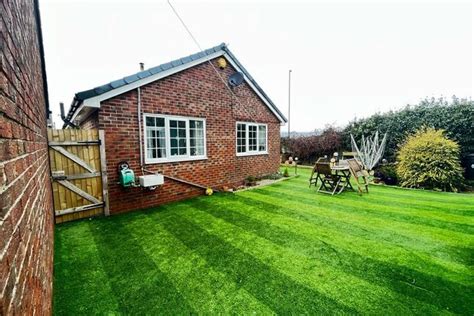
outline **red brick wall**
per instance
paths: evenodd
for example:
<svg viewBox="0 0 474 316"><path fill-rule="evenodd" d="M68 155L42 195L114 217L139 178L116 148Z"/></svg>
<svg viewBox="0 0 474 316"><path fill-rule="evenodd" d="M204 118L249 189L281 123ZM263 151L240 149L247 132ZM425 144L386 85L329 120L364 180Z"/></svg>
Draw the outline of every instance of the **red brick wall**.
<svg viewBox="0 0 474 316"><path fill-rule="evenodd" d="M81 122L80 127L82 129L95 129L99 128L98 123L98 114L96 110Z"/></svg>
<svg viewBox="0 0 474 316"><path fill-rule="evenodd" d="M279 164L280 132L279 121L248 85L244 84L234 88L234 93L239 97L240 103L232 98L223 82L219 78L209 63L204 63L187 70L141 87L142 112L149 113L189 116L206 118L207 160L146 165L146 169L219 189L224 185L232 187L240 184L249 175L257 176L277 172ZM165 178L165 184L154 191L138 188L122 188L118 183L117 164L123 160L127 160L137 176L141 174L139 163L139 144L137 114L137 91L134 90L102 102L99 114L99 128L105 130L108 179L109 183L110 211L114 213L149 207L172 201L202 194L203 190L188 185L184 185ZM235 121L248 121L268 124L268 155L236 157L236 130ZM235 71L230 66L223 70L218 69L226 82L228 76Z"/></svg>
<svg viewBox="0 0 474 316"><path fill-rule="evenodd" d="M38 314L47 315L51 312L53 244L53 213L46 131L46 99L43 91L42 66L38 36L39 29L35 17L35 6L33 0L9 0L1 2L0 33L0 315L15 314Z"/></svg>

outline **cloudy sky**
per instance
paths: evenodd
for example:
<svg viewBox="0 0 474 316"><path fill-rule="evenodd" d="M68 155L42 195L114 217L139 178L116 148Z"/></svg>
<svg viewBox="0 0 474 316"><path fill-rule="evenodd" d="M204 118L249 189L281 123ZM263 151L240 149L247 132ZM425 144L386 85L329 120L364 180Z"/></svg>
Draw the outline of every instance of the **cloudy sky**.
<svg viewBox="0 0 474 316"><path fill-rule="evenodd" d="M331 124L342 126L355 117L364 117L376 112L399 108L408 103L415 103L427 96L448 96L471 97L473 88L473 30L472 21L473 9L470 1L347 1L186 1L170 0L204 49L225 42L285 115L288 107L288 70L292 68L291 130L309 131ZM139 62L144 62L146 68L197 52L198 48L187 34L165 0L146 1L52 0L40 0L50 98L56 122L60 122L58 103L64 101L67 109L75 92L86 90L139 71Z"/></svg>

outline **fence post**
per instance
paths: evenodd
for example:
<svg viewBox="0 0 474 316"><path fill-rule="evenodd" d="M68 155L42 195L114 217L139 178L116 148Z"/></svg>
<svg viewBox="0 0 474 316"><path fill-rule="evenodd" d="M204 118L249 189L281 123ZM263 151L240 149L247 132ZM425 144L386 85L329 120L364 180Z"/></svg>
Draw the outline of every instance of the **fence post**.
<svg viewBox="0 0 474 316"><path fill-rule="evenodd" d="M99 133L100 147L100 159L102 178L103 201L104 203L104 213L105 217L110 215L109 206L108 188L107 173L106 153L105 151L105 135L104 130L99 130L98 133Z"/></svg>

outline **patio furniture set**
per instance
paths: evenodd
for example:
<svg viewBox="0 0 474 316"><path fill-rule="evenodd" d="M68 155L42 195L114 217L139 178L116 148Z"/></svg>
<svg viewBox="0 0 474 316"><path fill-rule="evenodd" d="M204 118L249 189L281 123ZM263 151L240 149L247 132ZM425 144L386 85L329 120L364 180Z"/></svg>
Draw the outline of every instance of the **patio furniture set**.
<svg viewBox="0 0 474 316"><path fill-rule="evenodd" d="M341 160L335 163L331 162L326 158L319 158L313 168L309 181L309 186L313 185L317 187L319 181L321 183L317 191L323 193L327 193L332 195L341 193L345 190L354 190L354 189L351 183L351 176L354 178L357 185L359 194L363 193L363 186L368 194L368 171L364 169L362 164L356 158Z"/></svg>

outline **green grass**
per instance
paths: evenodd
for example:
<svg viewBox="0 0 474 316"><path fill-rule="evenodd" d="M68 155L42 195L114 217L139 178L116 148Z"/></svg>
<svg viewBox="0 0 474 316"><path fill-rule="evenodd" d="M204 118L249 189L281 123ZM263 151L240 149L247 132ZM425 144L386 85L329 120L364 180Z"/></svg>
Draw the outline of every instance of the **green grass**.
<svg viewBox="0 0 474 316"><path fill-rule="evenodd" d="M306 185L310 170L299 170L301 176L266 187L233 194L218 194L166 205L155 209L106 218L101 218L57 225L55 237L54 313L74 315L109 314L226 314L230 313L245 314L444 314L453 313L470 315L474 314L474 195L454 194L371 186L370 193L360 196L353 192L345 192L338 196L318 194Z"/></svg>

